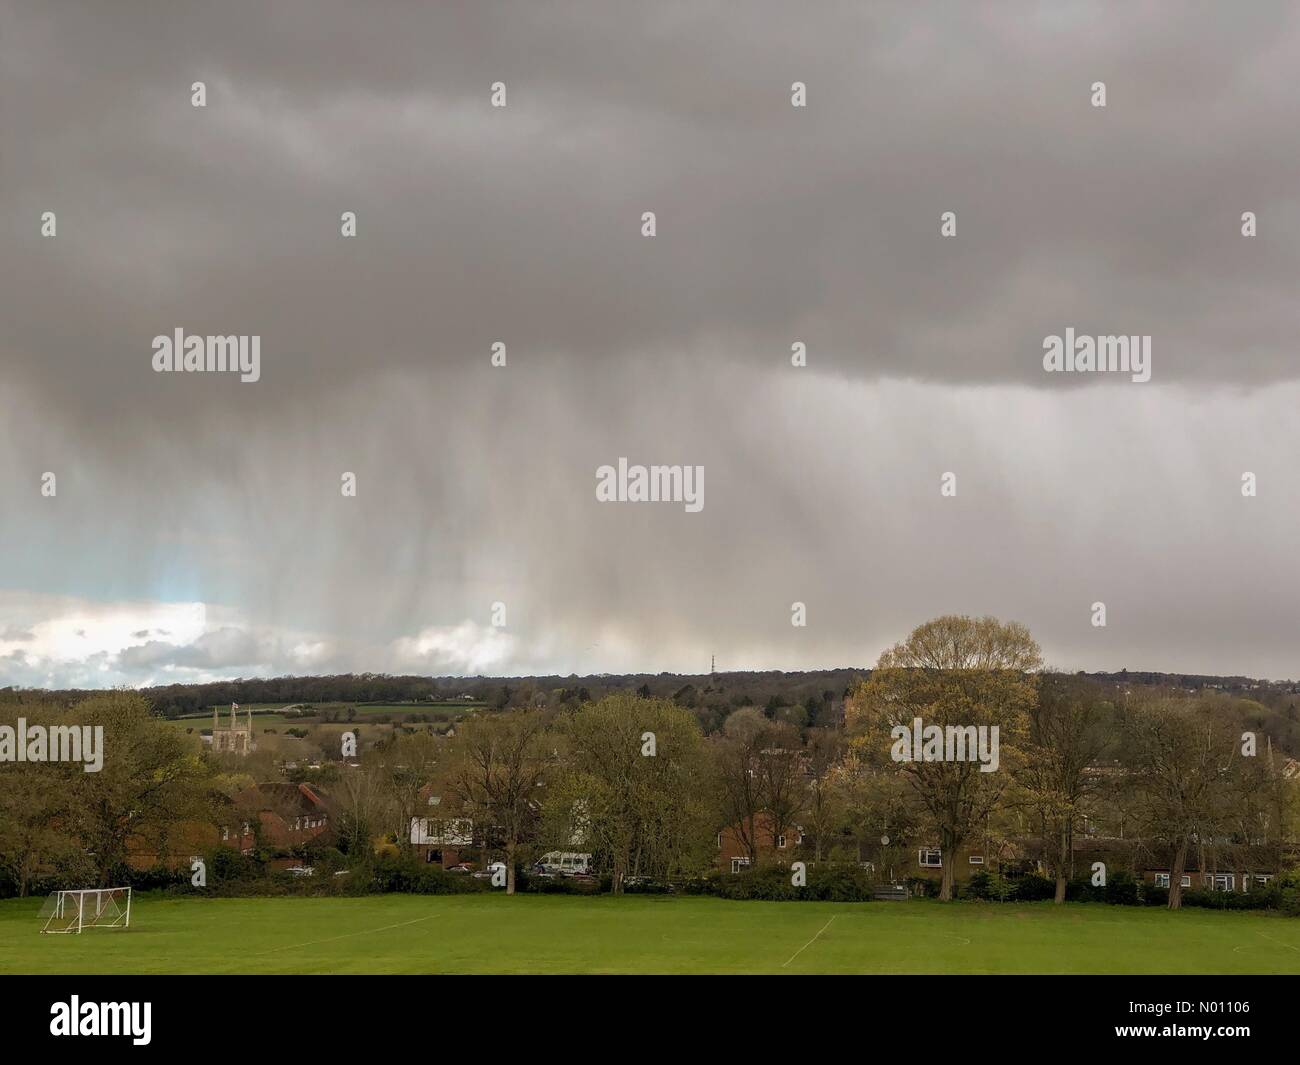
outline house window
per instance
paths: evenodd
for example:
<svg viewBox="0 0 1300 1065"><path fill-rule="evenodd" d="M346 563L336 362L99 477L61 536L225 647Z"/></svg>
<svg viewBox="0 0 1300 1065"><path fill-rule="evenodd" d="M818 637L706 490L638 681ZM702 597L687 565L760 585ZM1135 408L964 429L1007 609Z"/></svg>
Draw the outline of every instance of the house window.
<svg viewBox="0 0 1300 1065"><path fill-rule="evenodd" d="M981 855L970 855L968 860L970 865L984 865L984 857Z"/></svg>
<svg viewBox="0 0 1300 1065"><path fill-rule="evenodd" d="M1254 875L1254 882L1258 885L1267 885L1271 880L1273 878L1271 874L1269 875Z"/></svg>
<svg viewBox="0 0 1300 1065"><path fill-rule="evenodd" d="M1157 888L1170 888L1170 874L1166 873L1156 873L1154 876L1154 883Z"/></svg>
<svg viewBox="0 0 1300 1065"><path fill-rule="evenodd" d="M942 864L941 848L921 848L918 853L918 864L924 868L940 868Z"/></svg>
<svg viewBox="0 0 1300 1065"><path fill-rule="evenodd" d="M786 837L784 834L778 836L777 844L778 848L783 849L787 846Z"/></svg>
<svg viewBox="0 0 1300 1065"><path fill-rule="evenodd" d="M222 831L222 841L228 841L229 837L229 831L228 827L223 826Z"/></svg>
<svg viewBox="0 0 1300 1065"><path fill-rule="evenodd" d="M1180 882L1180 886L1184 888L1191 888L1191 879L1190 875L1182 875Z"/></svg>
<svg viewBox="0 0 1300 1065"><path fill-rule="evenodd" d="M1235 891L1235 874L1210 874L1205 877L1207 886L1212 890L1217 891L1228 892Z"/></svg>
<svg viewBox="0 0 1300 1065"><path fill-rule="evenodd" d="M731 858L731 869L732 873L739 873L750 866L750 859L746 858Z"/></svg>

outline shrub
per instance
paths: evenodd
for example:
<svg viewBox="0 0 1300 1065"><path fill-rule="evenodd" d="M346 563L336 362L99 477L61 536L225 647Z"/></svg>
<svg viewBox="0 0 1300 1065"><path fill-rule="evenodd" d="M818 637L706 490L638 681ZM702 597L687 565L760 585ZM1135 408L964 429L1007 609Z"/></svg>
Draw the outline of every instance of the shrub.
<svg viewBox="0 0 1300 1065"><path fill-rule="evenodd" d="M318 874L322 873L329 874L345 869L347 865L347 859L338 848L331 846L324 846L317 848L308 846L305 861L317 869Z"/></svg>
<svg viewBox="0 0 1300 1065"><path fill-rule="evenodd" d="M516 885L518 890L541 894L585 895L613 889L609 877L599 881L592 879L580 879L572 877L546 877L530 876L522 873L517 875Z"/></svg>
<svg viewBox="0 0 1300 1065"><path fill-rule="evenodd" d="M876 886L873 877L856 865L839 866L809 865L808 870L808 880L805 897L826 901L871 901Z"/></svg>
<svg viewBox="0 0 1300 1065"><path fill-rule="evenodd" d="M486 890L490 882L465 875L446 872L438 866L420 861L412 856L382 855L375 862L370 881L373 890L381 892L401 892L419 894L450 894L467 893Z"/></svg>
<svg viewBox="0 0 1300 1065"><path fill-rule="evenodd" d="M1016 899L1022 901L1036 901L1051 900L1055 898L1056 885L1055 880L1030 872L1012 880Z"/></svg>
<svg viewBox="0 0 1300 1065"><path fill-rule="evenodd" d="M675 892L674 885L670 882L647 877L640 877L624 883L624 892L628 894L667 894ZM603 879L601 890L605 890Z"/></svg>
<svg viewBox="0 0 1300 1065"><path fill-rule="evenodd" d="M1279 889L1269 887L1247 892L1231 892L1200 889L1186 889L1182 895L1182 905L1225 910L1253 910L1275 908L1279 906L1281 901L1281 893Z"/></svg>
<svg viewBox="0 0 1300 1065"><path fill-rule="evenodd" d="M1068 901L1091 902L1100 902L1105 901L1105 889L1093 887L1089 876L1073 878L1067 882L1067 888L1066 897Z"/></svg>
<svg viewBox="0 0 1300 1065"><path fill-rule="evenodd" d="M178 868L170 868L161 864L145 870L127 869L126 874L126 882L133 890L142 891L165 888L178 884L189 884L191 873L187 864Z"/></svg>
<svg viewBox="0 0 1300 1065"><path fill-rule="evenodd" d="M981 870L971 876L963 893L967 897L980 900L997 901L1008 901L1016 897L1016 885L1001 875L987 870Z"/></svg>
<svg viewBox="0 0 1300 1065"><path fill-rule="evenodd" d="M210 886L232 882L257 880L265 876L265 864L254 855L241 853L226 847L217 847L206 856L207 878Z"/></svg>
<svg viewBox="0 0 1300 1065"><path fill-rule="evenodd" d="M736 874L714 873L703 879L701 892L724 898L773 901L813 900L818 901L870 901L873 897L875 883L868 873L856 866L811 864L807 868L807 884L801 888L793 886L791 870L782 864ZM695 885L687 885L687 891L695 891Z"/></svg>
<svg viewBox="0 0 1300 1065"><path fill-rule="evenodd" d="M790 873L779 867L768 867L734 874L716 873L707 878L708 893L724 898L742 900L764 900L769 901L792 900L797 898L796 890L790 882Z"/></svg>
<svg viewBox="0 0 1300 1065"><path fill-rule="evenodd" d="M1169 899L1169 888L1143 883L1142 900L1145 905L1152 906L1162 906L1167 907Z"/></svg>
<svg viewBox="0 0 1300 1065"><path fill-rule="evenodd" d="M1121 871L1108 876L1106 886L1102 889L1104 901L1111 904L1126 905L1138 905L1141 900L1140 886L1134 876L1127 872Z"/></svg>
<svg viewBox="0 0 1300 1065"><path fill-rule="evenodd" d="M1300 917L1300 866L1282 873L1273 884L1277 892L1277 904L1282 913L1288 916L1295 916Z"/></svg>

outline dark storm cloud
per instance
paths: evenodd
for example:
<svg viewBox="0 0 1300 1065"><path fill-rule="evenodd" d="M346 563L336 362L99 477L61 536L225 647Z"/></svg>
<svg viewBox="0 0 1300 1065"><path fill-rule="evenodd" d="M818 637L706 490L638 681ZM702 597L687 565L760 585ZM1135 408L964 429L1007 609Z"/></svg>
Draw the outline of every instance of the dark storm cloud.
<svg viewBox="0 0 1300 1065"><path fill-rule="evenodd" d="M1061 328L1154 335L1157 379L1254 383L1295 375L1299 155L1290 142L1300 44L1293 5L1130 5L444 4L110 5L9 5L3 37L7 273L17 314L7 325L14 367L71 404L103 387L155 408L184 407L194 391L139 372L150 337L177 324L196 330L261 332L268 345L268 386L254 395L223 389L217 402L264 404L382 367L462 364L504 337L529 351L597 366L708 341L758 367L780 360L794 338L810 344L813 369L947 381L1043 381L1040 340ZM41 242L36 220L43 209L60 214L59 243ZM657 211L661 234L649 245L637 235L642 210ZM341 245L337 215L357 210L361 236ZM958 238L942 243L937 222L944 209L958 212ZM509 85L510 107L490 109L487 89L498 78ZM1261 236L1239 236L1241 211L1259 212ZM208 82L209 108L189 107L191 81ZM809 84L808 109L789 107L791 81ZM1109 107L1088 105L1093 80L1108 82Z"/></svg>
<svg viewBox="0 0 1300 1065"><path fill-rule="evenodd" d="M1300 496L1284 428L1295 399L1300 157L1293 144L1300 37L1293 5L515 3L369 4L0 4L0 444L7 499L0 585L91 599L221 603L242 615L202 646L162 639L136 607L115 667L132 681L155 669L447 668L502 661L503 645L480 632L494 600L508 603L516 668L700 668L712 649L752 666L861 662L927 616L952 609L1019 617L1070 665L1294 672L1295 564L1287 539ZM593 470L620 457L707 466L707 508L698 516L594 504ZM1153 335L1153 383L1135 388L1042 374L1042 337L1064 330ZM152 373L150 339L175 330L262 336L261 381ZM1107 634L1086 627L1088 603L1129 596ZM961 474L961 510L935 511L939 472ZM1235 479L1257 469L1266 492L1243 518ZM791 600L810 602L808 638L788 626ZM358 498L340 499L340 472L358 473ZM808 343L808 370L789 367L792 341ZM44 470L59 472L58 498L38 496ZM489 344L508 344L508 369L488 366ZM1260 236L1239 236L1242 211L1258 212ZM41 212L58 213L58 238L40 238ZM491 109L489 86L506 81L510 106ZM339 237L343 210L358 212L358 237ZM938 236L942 211L957 212L958 236ZM794 80L808 83L809 107L789 106ZM194 80L207 82L208 108L189 106ZM644 210L657 212L658 236L638 235ZM1109 87L1105 110L1088 104L1096 80ZM13 615L29 631L44 615Z"/></svg>

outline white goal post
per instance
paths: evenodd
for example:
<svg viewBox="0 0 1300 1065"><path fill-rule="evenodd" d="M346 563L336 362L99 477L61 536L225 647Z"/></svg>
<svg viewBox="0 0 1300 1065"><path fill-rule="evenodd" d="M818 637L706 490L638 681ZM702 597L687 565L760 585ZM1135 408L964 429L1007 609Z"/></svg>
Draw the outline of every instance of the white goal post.
<svg viewBox="0 0 1300 1065"><path fill-rule="evenodd" d="M132 889L128 887L56 890L48 896L39 914L43 922L41 933L79 933L86 928L129 928Z"/></svg>

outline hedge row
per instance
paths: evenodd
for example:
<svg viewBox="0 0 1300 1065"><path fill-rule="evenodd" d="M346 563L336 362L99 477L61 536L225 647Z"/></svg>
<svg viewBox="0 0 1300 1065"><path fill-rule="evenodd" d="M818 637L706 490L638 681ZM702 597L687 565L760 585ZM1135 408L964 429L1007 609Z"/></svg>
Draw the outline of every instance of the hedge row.
<svg viewBox="0 0 1300 1065"><path fill-rule="evenodd" d="M1247 892L1223 892L1189 888L1182 891L1182 904L1186 906L1231 910L1279 910L1289 915L1300 916L1300 875L1293 871L1280 878L1273 884ZM1109 875L1105 886L1094 886L1088 877L1075 878L1067 882L1066 897L1067 901L1100 902L1115 905L1168 906L1169 890L1137 879L1126 871ZM963 897L993 901L1037 901L1055 898L1055 881L1033 874L1009 879L984 870L972 876L961 893Z"/></svg>
<svg viewBox="0 0 1300 1065"><path fill-rule="evenodd" d="M783 866L768 867L737 874L717 873L683 884L683 892L742 900L791 901L799 900L844 902L870 901L879 885L866 871L851 865L808 865L806 875L806 885L794 887L790 868Z"/></svg>
<svg viewBox="0 0 1300 1065"><path fill-rule="evenodd" d="M306 877L269 869L265 856L219 848L206 856L207 888L193 888L189 869L159 868L123 873L123 881L137 890L157 890L172 894L201 894L239 897L395 893L441 895L492 891L491 881L462 873L450 873L411 856L383 855L368 866L343 871L344 857L332 847L310 856L316 874ZM809 864L804 885L795 887L788 866L769 866L736 874L717 872L690 880L660 881L644 879L627 882L623 888L627 894L682 893L738 900L855 902L872 900L879 885L866 871L853 864ZM1184 889L1182 905L1227 910L1276 910L1300 918L1300 870L1292 870L1267 887L1241 893ZM1112 874L1104 887L1094 887L1087 876L1068 881L1066 900L1121 905L1167 906L1169 892L1122 872ZM958 889L961 898L991 901L1041 901L1055 898L1055 881L1035 874L1010 878L982 869ZM535 877L520 867L515 878L517 891L548 894L591 894L611 891L611 880ZM934 880L915 878L908 882L914 894L933 894L938 887ZM63 885L52 880L31 885L31 895L43 895Z"/></svg>

